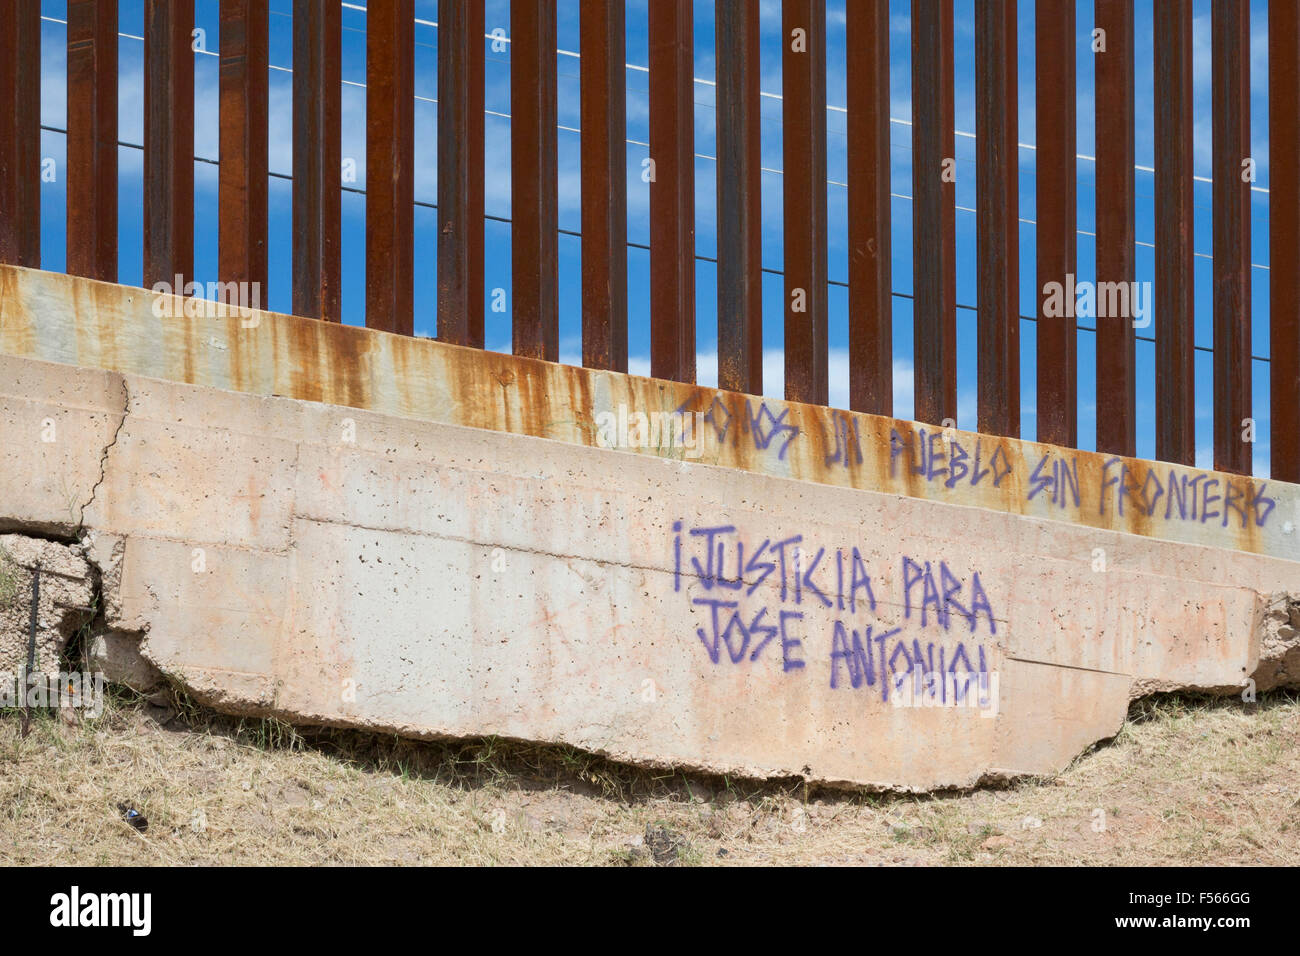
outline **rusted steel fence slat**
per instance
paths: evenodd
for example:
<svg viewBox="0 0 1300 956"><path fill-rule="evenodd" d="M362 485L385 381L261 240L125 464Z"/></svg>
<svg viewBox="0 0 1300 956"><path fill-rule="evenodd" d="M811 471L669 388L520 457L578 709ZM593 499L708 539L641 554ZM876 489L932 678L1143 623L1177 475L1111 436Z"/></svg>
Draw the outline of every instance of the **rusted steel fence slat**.
<svg viewBox="0 0 1300 956"><path fill-rule="evenodd" d="M1103 453L1136 456L1136 397L1134 305L1136 269L1135 244L1134 10L1132 0L1095 0L1095 26L1105 32L1105 49L1095 55L1096 263L1099 298L1096 323L1096 448ZM1113 289L1111 301L1124 305L1102 315L1100 291ZM1147 296L1146 315L1152 306Z"/></svg>
<svg viewBox="0 0 1300 956"><path fill-rule="evenodd" d="M1016 0L975 5L977 178L978 423L979 431L1018 438L1020 428L1019 267L1018 219L1018 157Z"/></svg>
<svg viewBox="0 0 1300 956"><path fill-rule="evenodd" d="M850 406L853 410L888 416L893 414L892 390L891 193L889 34L888 0L848 0L846 7L846 37L849 287Z"/></svg>
<svg viewBox="0 0 1300 956"><path fill-rule="evenodd" d="M116 0L73 0L68 4L67 45L67 201L66 206L67 272L109 282L117 281L118 16Z"/></svg>
<svg viewBox="0 0 1300 956"><path fill-rule="evenodd" d="M1156 458L1192 466L1195 462L1194 397L1193 123L1192 0L1164 0L1154 5L1155 260L1156 420Z"/></svg>
<svg viewBox="0 0 1300 956"><path fill-rule="evenodd" d="M760 125L759 9L747 0L718 0L715 7L717 94L718 387L753 394L762 394L761 150Z"/></svg>
<svg viewBox="0 0 1300 956"><path fill-rule="evenodd" d="M268 204L268 115L269 17L267 0L220 0L219 132L220 140L218 243L218 273L222 283L243 283L240 305L266 303Z"/></svg>
<svg viewBox="0 0 1300 956"><path fill-rule="evenodd" d="M627 372L626 146L625 13L623 0L583 0L580 8L581 98L581 137L582 315L583 364L588 367Z"/></svg>
<svg viewBox="0 0 1300 956"><path fill-rule="evenodd" d="M1037 352L1037 440L1069 447L1077 446L1077 329L1074 314L1076 259L1076 163L1075 0L1037 0L1035 18L1036 64L1037 287L1038 307Z"/></svg>
<svg viewBox="0 0 1300 956"><path fill-rule="evenodd" d="M40 266L40 13L40 0L11 0L0 5L0 261L36 269Z"/></svg>
<svg viewBox="0 0 1300 956"><path fill-rule="evenodd" d="M1276 479L1300 483L1300 108L1300 4L1274 1L1268 7L1269 118L1270 332L1270 474Z"/></svg>
<svg viewBox="0 0 1300 956"><path fill-rule="evenodd" d="M413 162L414 86L414 0L372 0L367 9L366 319L367 327L408 335L413 334L413 231L414 193Z"/></svg>
<svg viewBox="0 0 1300 956"><path fill-rule="evenodd" d="M828 403L828 333L826 143L826 7L816 0L783 0L783 120L785 303L785 395L790 400L819 404Z"/></svg>
<svg viewBox="0 0 1300 956"><path fill-rule="evenodd" d="M515 0L511 4L511 114L513 345L514 354L558 362L558 163L556 121L557 65L556 61L557 11L555 0Z"/></svg>
<svg viewBox="0 0 1300 956"><path fill-rule="evenodd" d="M144 166L143 279L146 288L164 282L168 287L192 281L194 212L194 68L192 47L193 5L165 0L145 0ZM172 288L174 294L183 294L183 288Z"/></svg>
<svg viewBox="0 0 1300 956"><path fill-rule="evenodd" d="M341 322L341 145L340 6L335 3L319 3L314 0L293 0L293 68L292 299L294 314Z"/></svg>
<svg viewBox="0 0 1300 956"><path fill-rule="evenodd" d="M473 170L482 168L484 150L481 125L476 139L472 119L483 114L483 86L474 84L474 58L483 59L483 0L444 5L438 20L438 103L437 107L438 191L438 277L437 328L439 340L458 345L483 347L482 231L484 195L481 187L475 192ZM480 225L477 235L472 226Z"/></svg>
<svg viewBox="0 0 1300 956"><path fill-rule="evenodd" d="M1250 94L1249 8L1246 0L1213 0L1211 18L1212 50L1213 177L1212 194L1213 218L1214 468L1240 474L1251 473L1253 442L1244 439L1252 404L1250 250L1250 183L1244 167L1250 156L1249 114Z"/></svg>
<svg viewBox="0 0 1300 956"><path fill-rule="evenodd" d="M469 58L469 104L467 116L469 170L468 174L469 208L467 231L469 246L469 288L467 344L481 349L485 344L485 168L485 5L484 0L473 0L470 5L469 28L470 39Z"/></svg>
<svg viewBox="0 0 1300 956"><path fill-rule="evenodd" d="M694 262L695 249L694 164L693 29L691 0L657 0L648 7L649 74L650 210L650 250L651 374L655 377L693 383L695 379L695 295Z"/></svg>
<svg viewBox="0 0 1300 956"><path fill-rule="evenodd" d="M956 420L955 229L955 165L953 33L953 9L951 0L912 0L912 80L914 353L915 419L936 425Z"/></svg>

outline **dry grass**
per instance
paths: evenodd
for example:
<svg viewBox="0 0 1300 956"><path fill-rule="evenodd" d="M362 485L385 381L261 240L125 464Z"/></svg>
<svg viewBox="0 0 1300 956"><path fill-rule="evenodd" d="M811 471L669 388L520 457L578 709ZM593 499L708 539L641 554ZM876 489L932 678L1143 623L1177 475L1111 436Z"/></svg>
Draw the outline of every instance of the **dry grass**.
<svg viewBox="0 0 1300 956"><path fill-rule="evenodd" d="M1120 735L1053 779L1026 781L1005 789L930 796L814 793L797 784L757 784L636 770L576 751L492 741L436 745L333 731L304 737L282 723L214 718L181 704L180 714L116 698L100 719L73 726L56 717L41 717L23 740L14 714L0 716L0 863L11 864L822 864L1294 864L1300 861L1300 698L1274 693L1257 705L1168 697L1137 705ZM116 808L120 801L136 806L150 821L147 833L136 833Z"/></svg>

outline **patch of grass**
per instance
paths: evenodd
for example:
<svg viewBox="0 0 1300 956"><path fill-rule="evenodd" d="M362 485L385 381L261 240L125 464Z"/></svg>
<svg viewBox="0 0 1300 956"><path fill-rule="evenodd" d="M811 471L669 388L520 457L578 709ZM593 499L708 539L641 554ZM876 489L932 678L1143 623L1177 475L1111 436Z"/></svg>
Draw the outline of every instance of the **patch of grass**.
<svg viewBox="0 0 1300 956"><path fill-rule="evenodd" d="M1258 705L1173 697L1140 703L1118 736L1058 775L969 792L924 795L823 791L795 781L760 782L632 767L575 748L532 745L498 737L466 741L418 741L348 730L291 728L278 720L215 716L182 696L185 718L158 723L159 708L119 688L110 688L102 717L68 726L58 714L37 715L28 738L20 738L15 714L0 714L0 863L213 864L521 864L666 865L929 863L950 865L1296 863L1300 855L1300 707L1295 693L1262 695ZM150 819L149 833L140 835L122 821L117 803L133 806Z"/></svg>
<svg viewBox="0 0 1300 956"><path fill-rule="evenodd" d="M260 750L271 751L285 750L290 751L301 749L305 741L295 727L275 717L266 717L247 720L239 719L235 733L241 739L247 741Z"/></svg>
<svg viewBox="0 0 1300 956"><path fill-rule="evenodd" d="M4 548L0 546L0 610L6 610L14 606L17 600L20 583L20 568Z"/></svg>

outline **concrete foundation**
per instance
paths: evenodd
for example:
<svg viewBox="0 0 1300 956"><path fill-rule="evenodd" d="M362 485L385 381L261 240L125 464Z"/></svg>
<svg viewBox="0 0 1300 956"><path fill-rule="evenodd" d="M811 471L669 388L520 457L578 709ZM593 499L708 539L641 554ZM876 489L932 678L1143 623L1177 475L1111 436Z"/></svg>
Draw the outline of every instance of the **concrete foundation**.
<svg viewBox="0 0 1300 956"><path fill-rule="evenodd" d="M129 369L53 363L32 357L37 341L82 341L88 310L31 311L32 291L1 299L0 393L0 527L77 538L102 578L103 626L138 635L142 657L218 710L432 737L490 735L569 744L631 762L861 786L928 789L1059 770L1086 747L1117 732L1134 695L1183 687L1239 694L1297 680L1293 599L1300 592L1291 486L956 433L922 437L920 426L835 412L839 438L770 458L753 447L743 468L711 412L712 453L634 442L616 414L651 381L594 372L567 412L620 439L559 440L526 433L566 413L544 388L526 418L508 398L500 416L525 428L465 426L460 405L423 417L394 413L391 396L376 410L147 377ZM476 377L512 363L515 377L575 371L422 342L418 347ZM101 334L100 365L129 367L163 351L133 338L129 324ZM768 401L753 427L825 412ZM49 336L24 338L9 317L50 326ZM385 349L396 337L334 327L320 336L361 334ZM197 347L201 322L168 333ZM305 320L258 314L262 331ZM745 401L692 388L696 400ZM303 354L290 348L277 361L297 368ZM222 319L227 336L243 335L237 319ZM13 270L7 289L36 276Z"/></svg>

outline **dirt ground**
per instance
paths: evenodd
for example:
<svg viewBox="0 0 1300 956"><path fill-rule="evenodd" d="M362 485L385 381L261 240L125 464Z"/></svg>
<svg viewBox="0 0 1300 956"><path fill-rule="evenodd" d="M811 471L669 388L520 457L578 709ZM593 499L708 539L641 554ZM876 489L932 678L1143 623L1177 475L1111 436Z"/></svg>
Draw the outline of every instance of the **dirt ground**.
<svg viewBox="0 0 1300 956"><path fill-rule="evenodd" d="M570 749L484 740L465 743L421 743L342 732L300 733L275 721L239 721L207 715L180 699L166 709L118 697L99 719L70 724L58 716L38 716L24 739L16 711L0 715L0 864L200 864L594 864L599 865L1300 864L1300 695L1276 693L1251 703L1165 696L1136 704L1118 738L1081 757L1058 777L1020 781L1006 788L934 795L854 794L809 790L797 782L761 783L638 770ZM149 822L143 833L127 823L118 804L138 810Z"/></svg>

